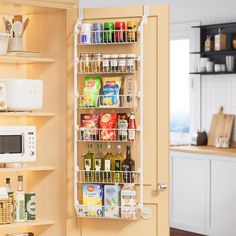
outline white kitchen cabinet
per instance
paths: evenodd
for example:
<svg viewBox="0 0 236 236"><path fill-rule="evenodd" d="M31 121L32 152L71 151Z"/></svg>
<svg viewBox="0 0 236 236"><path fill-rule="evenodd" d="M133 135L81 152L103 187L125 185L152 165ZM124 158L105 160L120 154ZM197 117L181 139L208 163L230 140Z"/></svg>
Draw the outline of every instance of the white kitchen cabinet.
<svg viewBox="0 0 236 236"><path fill-rule="evenodd" d="M171 226L174 228L195 232L201 234L205 234L206 211L206 205L205 207L206 199L206 161L198 158L188 153L172 153L171 170L172 175L171 178Z"/></svg>
<svg viewBox="0 0 236 236"><path fill-rule="evenodd" d="M225 156L201 154L181 152L171 152L171 227L210 236L236 236L236 158Z"/></svg>

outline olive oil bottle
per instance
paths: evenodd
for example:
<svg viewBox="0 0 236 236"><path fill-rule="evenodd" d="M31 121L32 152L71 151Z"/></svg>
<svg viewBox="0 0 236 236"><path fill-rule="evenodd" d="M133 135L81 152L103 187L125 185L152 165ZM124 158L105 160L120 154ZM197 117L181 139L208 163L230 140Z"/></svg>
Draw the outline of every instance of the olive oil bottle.
<svg viewBox="0 0 236 236"><path fill-rule="evenodd" d="M97 144L98 153L95 155L94 160L93 167L94 165L94 181L97 182L102 182L103 178L101 170L102 172L104 169L104 156L102 152L102 144Z"/></svg>
<svg viewBox="0 0 236 236"><path fill-rule="evenodd" d="M134 183L134 176L135 174L131 172L135 171L135 162L131 157L131 150L130 146L127 146L126 154L126 158L125 159L122 163L123 178L123 182L126 183Z"/></svg>
<svg viewBox="0 0 236 236"><path fill-rule="evenodd" d="M92 152L92 144L88 144L88 152L83 156L84 162L84 171L85 169L84 176L84 180L87 182L92 182L92 171L94 168L93 169L94 158L94 154Z"/></svg>
<svg viewBox="0 0 236 236"><path fill-rule="evenodd" d="M109 143L107 146L107 152L105 156L104 157L104 182L108 182L112 181L112 177L111 173L112 167L112 161L114 157L112 153L111 152L111 146Z"/></svg>
<svg viewBox="0 0 236 236"><path fill-rule="evenodd" d="M122 163L124 159L124 157L121 151L121 145L117 145L117 153L114 157L112 167L113 172L114 170L114 181L118 183L120 183L122 180L122 176L120 171L122 171Z"/></svg>

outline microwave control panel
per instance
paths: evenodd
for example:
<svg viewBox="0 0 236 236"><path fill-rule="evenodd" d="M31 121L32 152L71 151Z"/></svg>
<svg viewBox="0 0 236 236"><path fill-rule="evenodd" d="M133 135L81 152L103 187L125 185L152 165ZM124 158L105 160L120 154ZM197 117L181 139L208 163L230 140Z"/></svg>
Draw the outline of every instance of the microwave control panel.
<svg viewBox="0 0 236 236"><path fill-rule="evenodd" d="M28 132L28 139L29 155L31 156L35 156L36 148L36 137L35 132Z"/></svg>

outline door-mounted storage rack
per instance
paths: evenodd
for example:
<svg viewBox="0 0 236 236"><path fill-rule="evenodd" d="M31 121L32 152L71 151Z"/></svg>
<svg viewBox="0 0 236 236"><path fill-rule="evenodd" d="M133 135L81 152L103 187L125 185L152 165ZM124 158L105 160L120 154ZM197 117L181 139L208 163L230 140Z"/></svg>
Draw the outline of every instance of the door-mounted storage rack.
<svg viewBox="0 0 236 236"><path fill-rule="evenodd" d="M144 26L147 22L148 15L149 11L148 6L144 6L144 14L141 18L137 32L137 41L127 41L129 30L125 30L124 34L126 35L124 42L116 42L114 38L112 42L105 42L104 41L98 43L93 40L94 31L90 31L91 43L85 44L81 42L81 36L84 32L81 31L83 19L83 9L80 10L80 15L75 25L74 32L74 205L78 217L87 218L111 218L105 217L103 213L99 216L90 214L91 210L93 207L98 210L98 206L89 206L81 204L78 194L81 189L79 186L80 184L91 183L121 185L129 183L139 188L137 205L128 211L132 212L131 217L126 218L125 215L111 219L138 220L141 216L144 218L149 218L149 212L143 205L143 160L144 156L143 127L143 84L144 71L143 58L143 36ZM99 129L93 130L96 134L94 139L89 138L87 141L84 134L88 131L91 133L91 131L79 126L78 119L78 112L84 109L93 111L97 109L109 109L118 111L124 109L136 109L138 106L140 114L138 128L136 129L137 137L136 141L139 141L139 167L136 171L130 172L118 171L109 171L110 178L106 180L106 171L87 171L83 168L79 167L78 154L78 145L80 142L93 143L93 142L98 143L102 142L111 143L123 143L134 144L135 142L131 140L119 140L119 136L111 140L107 139L103 140L101 138L101 132L104 132L104 129ZM102 106L103 95L98 95L97 107L81 106L81 103L85 96L78 93L79 75L95 75L104 74L108 75L127 74L127 75L131 74L136 77L137 72L139 74L139 91L137 94L129 95L129 100L133 101L128 104L128 105L123 102L128 95L120 95L120 103L118 107ZM79 58L79 47L94 47L98 46L102 47L120 45L139 45L139 56L134 60L137 66L135 71L130 71L129 69L121 71L102 71L104 70L97 71L92 69L88 71L84 70L83 65L84 61ZM106 210L108 206L101 206L99 209L101 212ZM127 209L121 209L121 206L116 206L118 211L124 211ZM114 35L121 32L114 29ZM97 61L95 60L90 60L91 65ZM118 174L119 178L113 177ZM100 33L104 34L103 29ZM117 132L116 128L113 132Z"/></svg>

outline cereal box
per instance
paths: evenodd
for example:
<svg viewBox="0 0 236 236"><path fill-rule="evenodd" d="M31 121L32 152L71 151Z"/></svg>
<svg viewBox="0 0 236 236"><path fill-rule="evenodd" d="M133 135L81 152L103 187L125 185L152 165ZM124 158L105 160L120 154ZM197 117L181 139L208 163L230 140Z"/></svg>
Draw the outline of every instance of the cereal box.
<svg viewBox="0 0 236 236"><path fill-rule="evenodd" d="M103 198L103 186L99 184L84 184L83 187L83 203L84 207L83 212L84 216L95 217L99 217L103 216L103 202L102 204Z"/></svg>
<svg viewBox="0 0 236 236"><path fill-rule="evenodd" d="M104 188L104 199L105 217L112 218L118 218L120 215L120 208L119 210L120 204L120 186L112 185L105 185Z"/></svg>

